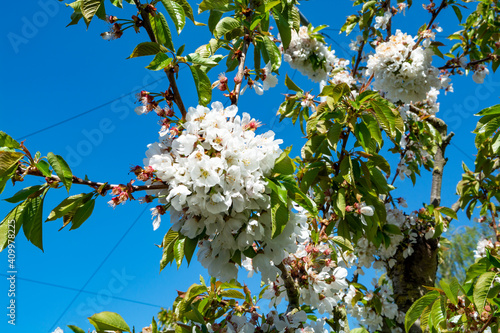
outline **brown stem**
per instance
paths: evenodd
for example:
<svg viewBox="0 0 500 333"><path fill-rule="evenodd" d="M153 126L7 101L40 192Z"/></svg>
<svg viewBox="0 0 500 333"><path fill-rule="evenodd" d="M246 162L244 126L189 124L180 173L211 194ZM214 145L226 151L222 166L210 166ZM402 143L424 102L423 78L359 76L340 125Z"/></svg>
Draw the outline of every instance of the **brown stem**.
<svg viewBox="0 0 500 333"><path fill-rule="evenodd" d="M490 210L491 215L492 219L492 226L494 230L496 237L497 241L500 242L500 232L499 232L493 211Z"/></svg>
<svg viewBox="0 0 500 333"><path fill-rule="evenodd" d="M171 87L173 94L173 99L176 104L177 105L182 116L182 120L186 120L185 119L187 113L180 94L177 86L175 76L175 72L173 68L165 71Z"/></svg>
<svg viewBox="0 0 500 333"><path fill-rule="evenodd" d="M388 22L386 26L387 36L387 40L389 40L389 39L392 34L392 15ZM388 0L386 2L386 9L387 11L391 11L391 2L392 1Z"/></svg>
<svg viewBox="0 0 500 333"><path fill-rule="evenodd" d="M300 296L299 292L298 287L294 280L287 270L282 261L280 264L275 266L281 271L281 276L284 282L284 285L286 289L289 305L288 303L287 314L295 309L299 308L300 303L299 302L299 296Z"/></svg>
<svg viewBox="0 0 500 333"><path fill-rule="evenodd" d="M443 0L438 8L438 9L432 12L432 16L426 28L429 29L431 28L434 21L441 11L443 9L447 6L447 0ZM413 49L414 50L417 48L420 43L424 38L420 36L414 46Z"/></svg>
<svg viewBox="0 0 500 333"><path fill-rule="evenodd" d="M484 332L488 327L491 323L495 317L494 315L491 315L483 326L479 332L480 333Z"/></svg>
<svg viewBox="0 0 500 333"><path fill-rule="evenodd" d="M238 69L236 77L240 79L241 79L237 84L236 82L233 92L232 105L237 105L239 98L241 85L243 81L245 66L246 55L248 51L250 43L250 36L245 34L243 46L241 53L238 60L239 62Z"/></svg>
<svg viewBox="0 0 500 333"><path fill-rule="evenodd" d="M174 95L174 101L178 107L181 114L183 121L186 115L186 110L184 105L180 94L176 84L174 69L168 69L165 71ZM141 4L139 0L133 0L142 18L143 26L147 32L149 37L152 42L157 42L156 37L152 29L149 19L149 13L145 9L145 7Z"/></svg>
<svg viewBox="0 0 500 333"><path fill-rule="evenodd" d="M365 41L364 38L359 47L357 56L354 68L353 69L352 75L354 78L356 74L360 63L361 61L363 49L365 45Z"/></svg>
<svg viewBox="0 0 500 333"><path fill-rule="evenodd" d="M83 179L73 175L72 180L73 184L90 186L95 189L97 189L102 186L102 190L105 191L112 189L114 187L119 186L119 184L110 184L102 182L97 182ZM61 180L58 176L54 175L47 177L43 176L40 171L18 167L18 173L21 174L36 176L41 177L45 177L49 181L54 181L61 182ZM137 191L149 190L166 189L169 187L167 184L153 184L151 185L135 185L131 186L134 192Z"/></svg>
<svg viewBox="0 0 500 333"><path fill-rule="evenodd" d="M476 65L491 60L491 56L487 56L487 57L473 61L469 62L466 66L467 67ZM452 69L462 67L458 64L448 63L445 65L437 68L441 70L448 69Z"/></svg>

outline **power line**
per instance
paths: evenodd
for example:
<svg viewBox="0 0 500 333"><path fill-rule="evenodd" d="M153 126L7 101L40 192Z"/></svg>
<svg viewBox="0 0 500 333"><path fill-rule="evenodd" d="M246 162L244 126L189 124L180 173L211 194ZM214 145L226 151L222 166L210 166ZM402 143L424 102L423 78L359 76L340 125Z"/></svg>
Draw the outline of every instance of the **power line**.
<svg viewBox="0 0 500 333"><path fill-rule="evenodd" d="M121 99L131 94L136 92L138 90L134 90L130 92L125 94L124 94L119 97L83 112L71 117L41 129L18 138L15 140L21 141L29 137L45 131L63 124L75 119L92 112L97 110L112 103ZM166 77L161 78L141 87L140 89L145 88L158 82L165 79Z"/></svg>
<svg viewBox="0 0 500 333"><path fill-rule="evenodd" d="M117 242L106 256L101 262L84 284L78 291L71 301L62 313L57 319L51 326L51 333L56 325L67 312L85 288L96 274L102 267L107 260L111 255L117 248L126 236L142 216L148 207L146 206L136 219L130 226L127 230Z"/></svg>
<svg viewBox="0 0 500 333"><path fill-rule="evenodd" d="M475 162L475 160L468 154L455 144L456 143L450 142L450 144L454 147L466 157L473 162Z"/></svg>
<svg viewBox="0 0 500 333"><path fill-rule="evenodd" d="M78 291L82 293L94 295L99 296L99 293L95 292L82 290L75 288L60 285L41 281L31 279L27 278L23 278L16 276L16 280L26 281L29 282L48 286L63 289L74 291ZM133 303L150 306L155 307L161 307L163 306L155 304L139 301L133 300L125 298L114 296L110 296L115 299ZM9 275L1 273L0 272L0 276L10 277L9 276Z"/></svg>

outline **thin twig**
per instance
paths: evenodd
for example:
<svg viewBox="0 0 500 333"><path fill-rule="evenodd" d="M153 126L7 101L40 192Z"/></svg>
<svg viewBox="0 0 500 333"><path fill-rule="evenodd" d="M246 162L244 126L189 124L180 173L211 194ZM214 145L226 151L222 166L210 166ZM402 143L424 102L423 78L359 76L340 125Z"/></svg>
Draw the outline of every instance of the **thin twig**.
<svg viewBox="0 0 500 333"><path fill-rule="evenodd" d="M72 180L73 184L90 186L95 189L101 188L104 191L106 191L123 184L109 184L106 182L99 182L83 179L73 175ZM43 177L48 181L52 181L63 182L57 175L52 175L49 177L45 177L41 172L37 170L27 169L20 167L18 169L18 173L21 174ZM166 189L170 187L166 184L153 184L151 185L132 185L131 187L134 192L137 191L151 190Z"/></svg>
<svg viewBox="0 0 500 333"><path fill-rule="evenodd" d="M281 271L281 276L284 282L284 286L285 286L288 298L289 304L288 303L287 313L288 313L299 307L299 297L300 295L296 284L292 277L287 270L282 261L280 264L275 266Z"/></svg>

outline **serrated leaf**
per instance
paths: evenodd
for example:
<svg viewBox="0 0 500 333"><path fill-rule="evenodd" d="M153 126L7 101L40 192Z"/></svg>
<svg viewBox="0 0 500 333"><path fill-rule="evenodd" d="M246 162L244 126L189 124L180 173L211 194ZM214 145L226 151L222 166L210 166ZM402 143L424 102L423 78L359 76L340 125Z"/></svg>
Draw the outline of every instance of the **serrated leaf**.
<svg viewBox="0 0 500 333"><path fill-rule="evenodd" d="M25 235L28 240L43 251L43 239L42 234L43 218L43 204L45 195L48 189L48 187L41 196L36 197L27 199L25 207L21 218L23 221L22 227Z"/></svg>
<svg viewBox="0 0 500 333"><path fill-rule="evenodd" d="M44 160L39 160L38 164L37 162L36 165L37 169L46 177L51 177L50 166L48 162Z"/></svg>
<svg viewBox="0 0 500 333"><path fill-rule="evenodd" d="M220 292L220 296L225 297L239 299L245 299L245 295L239 291L237 290L231 289L227 289Z"/></svg>
<svg viewBox="0 0 500 333"><path fill-rule="evenodd" d="M88 27L91 21L95 15L103 17L102 16L102 14L98 13L103 11L104 9L104 0L82 0L80 5L82 14L88 29Z"/></svg>
<svg viewBox="0 0 500 333"><path fill-rule="evenodd" d="M155 42L144 42L137 45L130 56L127 58L132 58L151 55L155 55L159 53L160 52L164 53L169 51L166 48L159 44Z"/></svg>
<svg viewBox="0 0 500 333"><path fill-rule="evenodd" d="M66 162L61 156L53 154L50 151L47 155L47 159L50 165L58 177L59 177L69 193L72 183L73 176L72 172L70 168Z"/></svg>
<svg viewBox="0 0 500 333"><path fill-rule="evenodd" d="M200 4L199 6L198 13L199 14L207 10L216 10L225 12L233 10L236 7L230 2L233 2L229 0L203 0Z"/></svg>
<svg viewBox="0 0 500 333"><path fill-rule="evenodd" d="M271 212L272 234L271 238L274 238L281 234L285 227L289 219L289 212L287 206L282 203L280 197L275 192L271 192Z"/></svg>
<svg viewBox="0 0 500 333"><path fill-rule="evenodd" d="M217 65L218 63L214 61L209 58L202 57L200 54L196 53L192 53L188 55L187 54L186 59L190 62L194 64L209 67L213 67Z"/></svg>
<svg viewBox="0 0 500 333"><path fill-rule="evenodd" d="M271 61L272 67L272 71L277 71L281 66L281 52L276 44L267 36L263 36L263 41L265 49L268 59L263 58L266 62Z"/></svg>
<svg viewBox="0 0 500 333"><path fill-rule="evenodd" d="M196 239L191 239L187 237L185 238L184 251L185 257L188 264L189 265L191 261L193 255L198 243Z"/></svg>
<svg viewBox="0 0 500 333"><path fill-rule="evenodd" d="M19 152L5 151L0 151L0 177L1 177L9 171L23 158L24 154Z"/></svg>
<svg viewBox="0 0 500 333"><path fill-rule="evenodd" d="M473 297L474 303L476 306L478 313L482 313L485 305L488 293L497 274L496 272L487 272L480 275L474 287L474 292Z"/></svg>
<svg viewBox="0 0 500 333"><path fill-rule="evenodd" d="M72 225L70 229L71 230L73 230L79 228L91 215L93 211L95 204L95 199L91 199L81 206L76 210L72 219Z"/></svg>
<svg viewBox="0 0 500 333"><path fill-rule="evenodd" d="M11 203L15 203L26 200L29 196L40 190L42 187L42 185L35 185L37 186L32 186L25 188L20 191L19 191L11 197L3 200Z"/></svg>
<svg viewBox="0 0 500 333"><path fill-rule="evenodd" d="M6 217L4 218L0 224L0 252L4 250L8 245L10 240L11 243L14 239L9 237L12 233L11 223L15 223L14 230L14 236L18 236L17 235L23 223L22 216L25 207L27 202L23 202L18 205L8 213Z"/></svg>
<svg viewBox="0 0 500 333"><path fill-rule="evenodd" d="M155 71L161 70L167 67L171 63L173 59L168 57L168 55L164 53L157 53L151 63L145 68Z"/></svg>
<svg viewBox="0 0 500 333"><path fill-rule="evenodd" d="M182 6L173 0L161 0L170 17L174 23L176 27L177 33L180 34L185 24L185 17L186 15Z"/></svg>
<svg viewBox="0 0 500 333"><path fill-rule="evenodd" d="M0 131L0 147L4 147L16 149L20 148L20 144L14 139L3 131Z"/></svg>
<svg viewBox="0 0 500 333"><path fill-rule="evenodd" d="M231 31L235 29L240 27L241 25L240 21L232 17L224 17L223 19L218 22L214 30L214 35L217 39L222 37Z"/></svg>
<svg viewBox="0 0 500 333"><path fill-rule="evenodd" d="M206 106L211 101L212 93L211 83L210 80L205 72L197 66L190 66L191 73L195 82L196 88L198 94L198 98L200 105Z"/></svg>
<svg viewBox="0 0 500 333"><path fill-rule="evenodd" d="M217 25L220 21L223 15L223 13L219 11L217 11L211 10L210 13L209 17L208 22L209 31L213 34L215 35L214 31Z"/></svg>
<svg viewBox="0 0 500 333"><path fill-rule="evenodd" d="M439 292L435 291L432 291L415 301L407 312L405 318L405 331L408 332L410 328L417 320L421 315L427 306L433 303L439 296Z"/></svg>
<svg viewBox="0 0 500 333"><path fill-rule="evenodd" d="M185 238L181 238L177 239L174 245L174 256L176 261L177 267L178 268L181 266L183 258L184 258L184 250Z"/></svg>
<svg viewBox="0 0 500 333"><path fill-rule="evenodd" d="M344 250L354 251L354 249L350 241L347 239L341 236L335 236L333 237L332 238L333 242L334 242L338 245Z"/></svg>
<svg viewBox="0 0 500 333"><path fill-rule="evenodd" d="M153 17L150 14L149 18L152 29L156 37L158 43L164 45L168 50L175 51L169 26L163 14L159 12Z"/></svg>
<svg viewBox="0 0 500 333"><path fill-rule="evenodd" d="M65 199L51 211L46 221L53 221L64 216L72 211L76 210L84 199L92 196L92 193L83 193L71 196Z"/></svg>
<svg viewBox="0 0 500 333"><path fill-rule="evenodd" d="M106 311L98 313L88 318L91 323L96 329L98 332L101 331L108 330L117 331L130 332L130 328L124 320L119 314L111 312Z"/></svg>

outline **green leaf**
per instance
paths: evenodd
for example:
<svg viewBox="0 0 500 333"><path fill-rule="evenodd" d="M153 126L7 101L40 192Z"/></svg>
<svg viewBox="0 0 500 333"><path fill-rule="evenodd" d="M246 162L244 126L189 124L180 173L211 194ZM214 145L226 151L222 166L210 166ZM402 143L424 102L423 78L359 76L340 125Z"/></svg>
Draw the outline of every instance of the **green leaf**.
<svg viewBox="0 0 500 333"><path fill-rule="evenodd" d="M101 18L102 18L102 13L104 10L104 0L82 0L81 3L81 12L83 16L83 17L88 29L89 25L94 16L96 15Z"/></svg>
<svg viewBox="0 0 500 333"><path fill-rule="evenodd" d="M124 320L119 314L111 312L103 311L105 312L98 313L88 318L91 324L95 327L98 332L106 330L119 331L130 332L130 328Z"/></svg>
<svg viewBox="0 0 500 333"><path fill-rule="evenodd" d="M27 202L23 202L10 211L0 224L0 252L4 250L8 245L9 243L13 242L15 237L18 233L21 227L23 222L22 217L23 212ZM14 228L11 227L11 223L15 223ZM14 233L12 233L12 229L14 229Z"/></svg>
<svg viewBox="0 0 500 333"><path fill-rule="evenodd" d="M292 147L290 146L282 152L280 156L276 159L274 167L272 172L280 174L289 175L293 174L295 171L295 165L293 161L288 155L290 152Z"/></svg>
<svg viewBox="0 0 500 333"><path fill-rule="evenodd" d="M36 165L36 166L41 173L46 177L51 177L52 175L50 171L50 166L48 162L44 160L39 160L38 164L37 162Z"/></svg>
<svg viewBox="0 0 500 333"><path fill-rule="evenodd" d="M186 16L187 17L196 24L197 23L194 19L192 8L188 2L187 0L172 0L174 1L182 7L184 12Z"/></svg>
<svg viewBox="0 0 500 333"><path fill-rule="evenodd" d="M156 54L154 59L151 62L146 68L155 71L161 70L167 67L171 63L173 59L168 57L168 55L160 52Z"/></svg>
<svg viewBox="0 0 500 333"><path fill-rule="evenodd" d="M197 239L191 239L187 237L185 238L184 251L185 257L188 264L189 266L192 257L197 246Z"/></svg>
<svg viewBox="0 0 500 333"><path fill-rule="evenodd" d="M20 144L10 136L4 132L2 131L0 131L0 147L4 147L18 149L20 148Z"/></svg>
<svg viewBox="0 0 500 333"><path fill-rule="evenodd" d="M48 161L52 168L56 174L60 179L66 188L69 194L72 183L73 176L72 172L70 168L66 162L61 156L53 154L54 153L49 152L47 156Z"/></svg>
<svg viewBox="0 0 500 333"><path fill-rule="evenodd" d="M329 95L334 98L336 104L337 103L338 103L340 99L344 96L348 94L350 94L351 89L350 88L346 83L343 83L333 86L333 89L331 94Z"/></svg>
<svg viewBox="0 0 500 333"><path fill-rule="evenodd" d="M142 56L155 55L160 52L164 53L168 51L166 48L159 44L155 42L144 42L137 45L132 53L128 58L140 57Z"/></svg>
<svg viewBox="0 0 500 333"><path fill-rule="evenodd" d="M425 308L434 302L439 296L439 291L432 291L415 301L406 314L405 319L405 331L408 332L410 328L417 320L421 315Z"/></svg>
<svg viewBox="0 0 500 333"><path fill-rule="evenodd" d="M289 77L287 73L285 79L285 85L286 85L288 89L298 92L303 92L303 90L296 85Z"/></svg>
<svg viewBox="0 0 500 333"><path fill-rule="evenodd" d="M496 115L500 114L500 104L498 104L484 109L480 111L477 115L480 116L492 115ZM1 131L0 133L2 133Z"/></svg>
<svg viewBox="0 0 500 333"><path fill-rule="evenodd" d="M344 218L345 216L346 207L345 196L345 190L346 189L342 188L337 192L337 195L336 206L341 213Z"/></svg>
<svg viewBox="0 0 500 333"><path fill-rule="evenodd" d="M65 215L77 209L82 201L89 198L94 194L90 193L82 193L75 195L71 196L65 199L51 211L46 221L53 221L64 216Z"/></svg>
<svg viewBox="0 0 500 333"><path fill-rule="evenodd" d="M281 39L283 46L285 50L288 49L289 44L290 44L292 33L292 28L291 28L287 18L285 18L279 10L273 10L273 16L275 20Z"/></svg>
<svg viewBox="0 0 500 333"><path fill-rule="evenodd" d="M457 215L455 211L453 209L445 207L439 207L435 209L437 210L443 214L453 219L458 220Z"/></svg>
<svg viewBox="0 0 500 333"><path fill-rule="evenodd" d="M7 171L11 171L12 167L13 167L23 158L24 154L19 152L5 151L0 151L0 177L7 173Z"/></svg>
<svg viewBox="0 0 500 333"><path fill-rule="evenodd" d="M28 240L43 251L43 243L42 234L43 218L42 220L43 212L43 204L45 195L48 189L48 187L41 196L36 197L27 199L25 207L21 218L23 221L22 227L25 235Z"/></svg>
<svg viewBox="0 0 500 333"><path fill-rule="evenodd" d="M442 280L440 281L440 285L447 297L453 304L457 305L459 288L458 287L458 282L455 276L452 280L451 287L446 281ZM456 282L457 284L454 283Z"/></svg>
<svg viewBox="0 0 500 333"><path fill-rule="evenodd" d="M455 12L456 15L460 23L461 23L462 19L462 14L460 8L457 6L453 5L452 7Z"/></svg>
<svg viewBox="0 0 500 333"><path fill-rule="evenodd" d="M484 309L485 304L488 293L497 274L496 272L487 272L480 275L474 287L474 292L473 297L474 303L476 306L478 313L482 313Z"/></svg>
<svg viewBox="0 0 500 333"><path fill-rule="evenodd" d="M271 211L272 233L272 238L277 237L284 229L289 219L289 212L287 206L282 203L280 197L275 192L271 192Z"/></svg>
<svg viewBox="0 0 500 333"><path fill-rule="evenodd" d="M369 333L369 331L368 331L364 328L356 328L349 331L351 333Z"/></svg>
<svg viewBox="0 0 500 333"><path fill-rule="evenodd" d="M156 37L158 43L164 45L168 49L175 52L175 48L174 47L170 30L167 22L165 18L162 13L158 12L154 17L150 15L149 18L151 25L151 27Z"/></svg>
<svg viewBox="0 0 500 333"><path fill-rule="evenodd" d="M77 333L87 333L84 330L76 326L72 325L68 325L66 326L72 330L72 332Z"/></svg>
<svg viewBox="0 0 500 333"><path fill-rule="evenodd" d="M205 72L197 66L189 66L194 80L198 95L199 104L205 106L211 101L212 93L211 83L210 80Z"/></svg>
<svg viewBox="0 0 500 333"><path fill-rule="evenodd" d="M214 30L214 35L216 38L220 38L227 34L229 32L241 26L241 22L238 20L232 17L226 17L224 18L218 22Z"/></svg>
<svg viewBox="0 0 500 333"><path fill-rule="evenodd" d="M174 245L174 256L176 261L177 267L178 268L181 266L183 258L184 258L184 250L185 238L181 238L177 239Z"/></svg>
<svg viewBox="0 0 500 333"><path fill-rule="evenodd" d="M391 224L385 224L383 227L383 229L385 232L397 235L402 235L401 229L397 225Z"/></svg>
<svg viewBox="0 0 500 333"><path fill-rule="evenodd" d="M230 289L225 289L227 290L223 290L220 294L220 296L225 297L239 299L245 299L245 295L239 291L238 290Z"/></svg>
<svg viewBox="0 0 500 333"><path fill-rule="evenodd" d="M235 7L230 0L203 0L200 4L199 6L198 13L199 14L207 10L216 10L225 12L233 10Z"/></svg>
<svg viewBox="0 0 500 333"><path fill-rule="evenodd" d="M208 67L213 67L217 65L218 63L208 58L205 58L200 55L201 54L196 53L192 53L188 55L187 54L186 58L188 61L194 64L200 65Z"/></svg>
<svg viewBox="0 0 500 333"><path fill-rule="evenodd" d="M185 17L186 15L182 6L173 0L161 0L170 17L174 23L176 27L177 33L180 34L185 24Z"/></svg>
<svg viewBox="0 0 500 333"><path fill-rule="evenodd" d="M347 239L341 236L335 236L331 239L344 250L354 251L354 249L350 241Z"/></svg>
<svg viewBox="0 0 500 333"><path fill-rule="evenodd" d="M214 31L217 25L220 21L223 15L223 13L219 11L215 11L211 10L210 13L209 17L208 22L209 31L213 34L214 34Z"/></svg>
<svg viewBox="0 0 500 333"><path fill-rule="evenodd" d="M70 229L71 230L73 230L79 228L91 215L93 211L95 204L95 199L93 199L88 201L76 210L72 219L72 225Z"/></svg>
<svg viewBox="0 0 500 333"><path fill-rule="evenodd" d="M40 190L42 187L42 185L35 185L37 186L32 186L25 188L20 191L19 191L11 197L3 200L11 203L15 203L26 200L29 196Z"/></svg>
<svg viewBox="0 0 500 333"><path fill-rule="evenodd" d="M281 65L281 52L275 42L271 40L268 36L264 36L263 39L265 50L269 59L270 62L271 60L272 67L272 71L275 71L279 69Z"/></svg>

